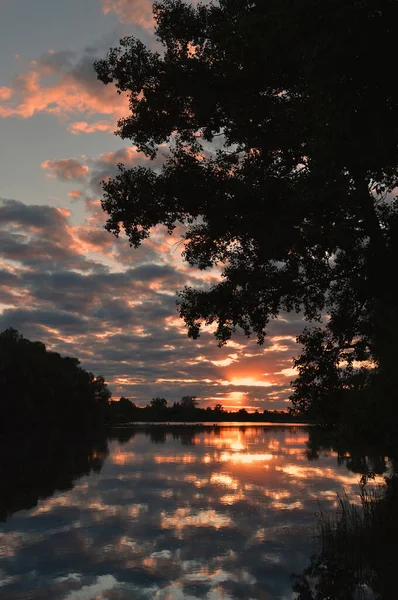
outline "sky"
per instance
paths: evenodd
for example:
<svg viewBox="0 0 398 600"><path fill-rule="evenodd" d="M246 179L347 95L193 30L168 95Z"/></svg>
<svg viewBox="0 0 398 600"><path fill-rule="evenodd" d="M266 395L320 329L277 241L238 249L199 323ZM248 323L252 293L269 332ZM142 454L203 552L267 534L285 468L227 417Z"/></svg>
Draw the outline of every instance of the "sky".
<svg viewBox="0 0 398 600"><path fill-rule="evenodd" d="M170 237L163 228L155 228L150 239L135 251L124 238L117 239L103 229L107 217L101 208L101 181L117 173L117 163L135 166L149 162L132 144L113 135L119 118L128 114L127 98L117 94L113 85L104 86L97 78L92 65L125 35L135 35L151 47L155 47L151 6L149 0L34 0L0 0L0 138L0 331L12 326L29 339L43 341L50 350L79 358L84 368L105 377L115 399L124 395L143 407L155 396L165 397L170 404L185 395L196 395L202 407L221 403L227 410L243 408L249 410L282 409L288 407L289 384L294 375L292 358L299 353L295 340L304 326L300 316L283 315L271 323L263 347L239 334L226 347L218 348L211 328L205 329L198 340L189 340L176 310L176 292L185 285L206 286L218 280L218 270L198 271L181 260L181 230Z"/></svg>

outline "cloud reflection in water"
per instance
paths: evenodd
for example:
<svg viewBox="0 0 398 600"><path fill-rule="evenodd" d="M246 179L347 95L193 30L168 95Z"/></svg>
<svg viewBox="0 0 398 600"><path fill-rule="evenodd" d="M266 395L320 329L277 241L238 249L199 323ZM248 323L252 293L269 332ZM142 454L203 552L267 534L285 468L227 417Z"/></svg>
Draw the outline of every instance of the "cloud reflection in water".
<svg viewBox="0 0 398 600"><path fill-rule="evenodd" d="M350 495L358 491L358 476L337 463L334 454L320 455L316 463L309 463L304 450L308 435L304 428L291 427L219 428L178 432L136 433L122 444L115 440L109 442L109 456L98 475L86 475L77 481L74 488L41 500L36 508L15 513L2 527L3 535L0 544L0 600L98 600L151 600L208 600L292 598L290 574L304 568L313 549L311 538L318 497L326 507L335 504L335 493L344 487Z"/></svg>

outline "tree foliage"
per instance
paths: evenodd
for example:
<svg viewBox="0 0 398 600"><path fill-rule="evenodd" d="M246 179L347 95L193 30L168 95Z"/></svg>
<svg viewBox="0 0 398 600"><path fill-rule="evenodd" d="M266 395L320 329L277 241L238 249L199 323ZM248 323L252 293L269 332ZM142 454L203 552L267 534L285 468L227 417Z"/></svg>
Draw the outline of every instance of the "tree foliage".
<svg viewBox="0 0 398 600"><path fill-rule="evenodd" d="M133 246L138 247L156 225L163 224L171 234L178 224L184 226L185 258L189 264L202 268L222 264L222 281L208 289L185 288L180 294L180 313L193 339L199 336L202 323L215 323L218 343L223 345L239 327L263 343L268 323L284 311L300 311L309 322L319 321L319 328L307 329L299 339L305 350L296 363L300 373L293 396L294 407L304 413L332 398L338 403L347 390L367 388L369 370L374 370L391 392L394 370L392 351L398 341L397 292L391 276L398 251L398 205L392 193L397 183L397 88L391 81L390 62L397 52L393 27L395 4L392 0L331 0L321 3L310 0L225 0L195 7L181 0L166 0L154 4L157 37L163 46L163 52L152 51L136 38L126 37L94 66L99 79L130 95L130 114L119 121L117 134L131 141L150 158L156 159L160 144L169 144L169 157L163 165L128 169L121 165L119 175L104 184L103 208L108 214L107 229L118 236L123 228Z"/></svg>
<svg viewBox="0 0 398 600"><path fill-rule="evenodd" d="M151 400L150 405L153 409L162 411L162 410L166 409L167 405L167 400L164 398L160 397L156 397Z"/></svg>
<svg viewBox="0 0 398 600"><path fill-rule="evenodd" d="M0 422L0 432L7 432L24 429L57 428L64 430L80 430L108 419L108 402L111 395L102 376L97 377L81 368L78 358L62 357L57 353L48 351L43 343L28 341L12 327L0 333L0 385L1 389L0 406L1 415Z"/></svg>
<svg viewBox="0 0 398 600"><path fill-rule="evenodd" d="M183 396L181 399L180 406L185 410L195 410L198 406L198 402L196 398L196 396Z"/></svg>
<svg viewBox="0 0 398 600"><path fill-rule="evenodd" d="M109 407L110 421L114 423L132 422L135 418L137 406L131 401L127 397L122 396L118 401L111 401Z"/></svg>

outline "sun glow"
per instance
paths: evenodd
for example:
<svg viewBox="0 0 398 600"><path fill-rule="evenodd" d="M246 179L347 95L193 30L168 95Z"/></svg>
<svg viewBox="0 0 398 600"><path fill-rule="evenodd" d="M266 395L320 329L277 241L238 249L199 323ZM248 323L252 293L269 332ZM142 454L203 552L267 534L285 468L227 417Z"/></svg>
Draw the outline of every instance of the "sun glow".
<svg viewBox="0 0 398 600"><path fill-rule="evenodd" d="M242 400L246 397L246 393L239 391L231 391L233 392L229 392L229 399L238 401Z"/></svg>

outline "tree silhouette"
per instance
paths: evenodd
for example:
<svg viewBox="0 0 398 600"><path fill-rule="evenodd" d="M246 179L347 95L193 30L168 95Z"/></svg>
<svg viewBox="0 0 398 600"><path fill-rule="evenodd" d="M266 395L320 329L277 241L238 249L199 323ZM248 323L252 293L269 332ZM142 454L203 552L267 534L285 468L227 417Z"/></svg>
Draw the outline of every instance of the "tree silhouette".
<svg viewBox="0 0 398 600"><path fill-rule="evenodd" d="M198 401L196 400L196 396L183 396L180 401L180 405L183 410L193 410L197 408L198 406Z"/></svg>
<svg viewBox="0 0 398 600"><path fill-rule="evenodd" d="M118 135L132 140L149 158L156 158L160 144L169 144L170 154L162 168L120 166L119 175L104 184L103 209L108 213L107 230L118 235L123 228L133 246L138 247L155 225L163 224L170 233L182 222L185 229L185 260L201 269L222 263L223 280L208 290L185 288L180 294L180 313L191 337L198 338L202 322L216 324L215 336L222 346L239 327L263 342L269 320L284 311L302 311L309 322L320 321L319 329L309 329L299 338L305 349L297 364L299 376L292 400L297 411L318 414L332 400L340 407L340 397L348 389L358 393L370 386L369 371L375 372L389 394L395 387L394 351L398 341L397 289L391 276L398 252L398 206L390 193L397 184L397 87L390 82L390 59L396 52L393 28L395 2L333 0L317 4L313 0L267 1L226 0L196 7L181 0L165 0L154 5L157 34L165 53L154 52L132 36L124 39L94 66L101 81L129 94L131 113L118 122Z"/></svg>
<svg viewBox="0 0 398 600"><path fill-rule="evenodd" d="M152 408L154 408L157 410L161 410L167 407L167 400L164 398L152 398L151 403Z"/></svg>
<svg viewBox="0 0 398 600"><path fill-rule="evenodd" d="M155 397L157 398L153 398L150 403L151 407L156 410L161 410L159 411L166 409L167 405L167 400L163 398L159 397Z"/></svg>
<svg viewBox="0 0 398 600"><path fill-rule="evenodd" d="M118 401L112 401L109 408L110 412L111 421L115 423L131 422L134 421L137 415L137 406L131 401L127 397L122 396Z"/></svg>
<svg viewBox="0 0 398 600"><path fill-rule="evenodd" d="M78 358L62 357L57 353L48 351L43 343L30 341L26 339L14 329L10 328L0 333L0 383L2 391L0 399L0 432L8 432L12 430L56 428L64 430L80 430L107 421L109 417L109 400L111 395L102 376L95 377L92 373L86 371L81 367Z"/></svg>

